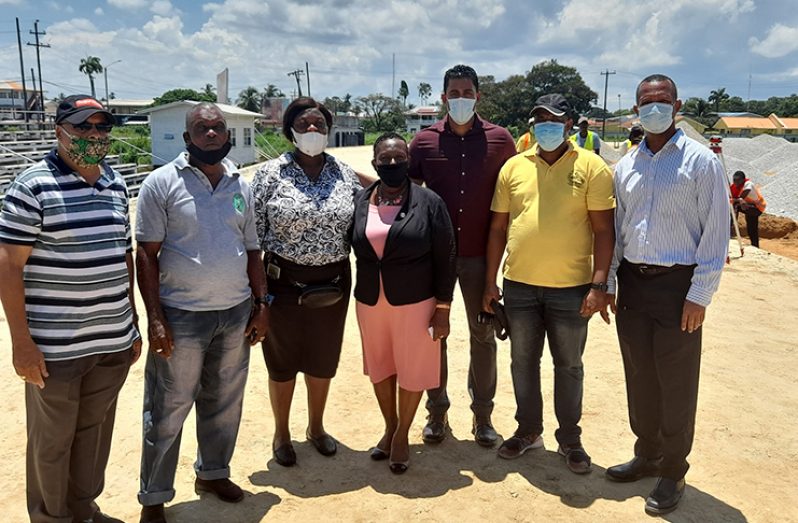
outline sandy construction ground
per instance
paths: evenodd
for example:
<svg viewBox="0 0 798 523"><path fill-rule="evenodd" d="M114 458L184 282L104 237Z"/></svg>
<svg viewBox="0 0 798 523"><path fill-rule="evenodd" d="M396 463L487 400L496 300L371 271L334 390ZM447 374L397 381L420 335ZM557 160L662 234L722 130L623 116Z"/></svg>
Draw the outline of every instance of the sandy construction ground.
<svg viewBox="0 0 798 523"><path fill-rule="evenodd" d="M362 375L361 351L354 310L350 311L339 372L333 383L327 411L327 430L341 441L336 457L322 458L304 439L307 412L304 386L297 389L292 420L299 466L285 470L271 460L272 423L267 394L267 376L259 348L254 349L237 452L232 463L233 477L248 493L244 501L234 506L194 494L192 465L196 449L193 418L186 423L176 483L177 496L166 509L170 522L359 521L647 521L643 508L645 495L654 487L654 478L631 484L615 484L604 480L604 468L631 458L633 438L628 428L623 371L614 328L593 318L585 356L584 443L594 462L594 473L580 478L568 472L555 450L551 358L544 356L545 450L531 451L516 461L505 461L472 442L471 417L465 385L468 361L467 330L460 301L453 308L449 356L452 436L439 446L425 446L419 438L425 415L420 411L413 430L411 468L404 476L391 475L385 462L371 462L367 452L381 436L382 421L367 377ZM670 521L718 522L771 522L798 521L798 473L793 465L798 459L798 386L795 369L798 352L798 262L748 247L744 258L731 260L706 322L697 430L685 498L678 511L664 518ZM137 500L144 360L134 366L120 397L113 445L105 490L98 502L105 512L133 523L139 520ZM26 521L24 475L25 431L23 385L12 372L9 334L3 324L0 328L0 363L5 372L0 391L6 405L6 420L0 427L0 458L7 472L0 479L0 521ZM501 434L510 435L515 428L508 342L499 342L499 383L493 422ZM336 153L358 169L368 169L369 148L354 148Z"/></svg>

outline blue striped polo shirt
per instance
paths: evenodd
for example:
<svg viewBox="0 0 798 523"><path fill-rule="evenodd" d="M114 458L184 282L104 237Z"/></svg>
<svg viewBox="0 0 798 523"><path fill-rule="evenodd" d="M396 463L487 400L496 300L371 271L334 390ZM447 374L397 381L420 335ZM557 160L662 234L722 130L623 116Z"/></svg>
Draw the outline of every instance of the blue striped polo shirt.
<svg viewBox="0 0 798 523"><path fill-rule="evenodd" d="M32 246L32 251L24 269L25 302L28 324L32 337L47 361L68 360L91 355L127 350L139 336L132 323L132 312L128 296L129 284L126 256L132 249L127 190L123 178L103 162L101 176L92 187L59 158L54 148L47 157L17 176L6 193L0 218L0 243Z"/></svg>

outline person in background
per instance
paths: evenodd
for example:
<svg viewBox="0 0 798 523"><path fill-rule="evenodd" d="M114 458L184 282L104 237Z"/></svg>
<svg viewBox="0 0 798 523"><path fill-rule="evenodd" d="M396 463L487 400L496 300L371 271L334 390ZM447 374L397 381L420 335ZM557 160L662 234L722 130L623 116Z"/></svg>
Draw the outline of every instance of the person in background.
<svg viewBox="0 0 798 523"><path fill-rule="evenodd" d="M498 437L491 420L497 379L496 366L496 343L492 327L478 322L484 288L485 252L490 216L490 203L499 171L506 161L516 154L513 138L508 131L481 118L474 109L479 97L479 78L472 67L457 64L445 73L442 100L448 109L448 114L443 120L419 132L410 144L410 177L438 194L446 204L455 232L457 248L456 271L463 298L470 336L470 361L468 377L468 387L473 415L472 432L478 445L488 448L495 446ZM442 442L448 429L447 413L450 403L447 392L448 368L446 355L447 343L445 337L441 343L442 360L440 386L428 391L428 421L421 434L426 443Z"/></svg>
<svg viewBox="0 0 798 523"><path fill-rule="evenodd" d="M399 475L407 470L409 459L408 433L424 391L439 386L441 357L440 342L449 334L449 315L455 281L455 250L453 229L444 203L434 192L410 182L407 175L409 160L407 142L396 133L386 133L375 141L373 165L380 179L356 196L352 246L357 258L356 307L362 342L365 373L370 377L385 423L385 433L371 452L371 458L377 460L390 459L389 469Z"/></svg>
<svg viewBox="0 0 798 523"><path fill-rule="evenodd" d="M577 120L578 132L571 136L570 140L581 148L593 151L595 154L599 155L600 151L601 141L597 133L588 129L589 121L587 117L582 116Z"/></svg>
<svg viewBox="0 0 798 523"><path fill-rule="evenodd" d="M268 325L267 292L255 230L255 221L250 186L226 157L231 147L229 131L223 114L215 104L205 102L193 106L187 113L184 136L187 151L147 176L139 194L136 225L138 282L148 317L149 349L145 371L142 456L138 499L142 506L140 523L166 523L164 504L175 497L174 483L184 422L192 409L196 407L197 445L195 492L211 492L224 502L241 502L244 491L230 480L230 464L236 444L249 365L249 347L266 337Z"/></svg>
<svg viewBox="0 0 798 523"><path fill-rule="evenodd" d="M644 131L642 127L638 124L634 124L630 129L629 135L627 140L622 143L620 156L623 157L624 155L638 147L640 142L644 139Z"/></svg>
<svg viewBox="0 0 798 523"><path fill-rule="evenodd" d="M740 212L744 213L746 220L746 229L752 246L759 248L759 231L758 224L759 218L765 210L766 206L766 202L759 189L753 182L746 177L744 171L736 171L733 176L733 182L730 186L731 200L735 213L735 220Z"/></svg>
<svg viewBox="0 0 798 523"><path fill-rule="evenodd" d="M520 153L530 149L537 143L534 136L534 118L530 117L528 121L528 131L523 134L516 142L516 151Z"/></svg>
<svg viewBox="0 0 798 523"><path fill-rule="evenodd" d="M0 295L12 341L12 359L15 372L25 384L25 408L27 421L26 490L28 515L33 523L72 522L121 523L119 519L103 514L95 501L103 490L114 425L118 395L131 365L140 357L141 345L133 291L133 264L128 195L123 177L102 161L109 150L113 117L97 100L85 95L75 95L65 98L57 107L55 123L57 145L45 158L16 177L6 193L0 218Z"/></svg>
<svg viewBox="0 0 798 523"><path fill-rule="evenodd" d="M500 458L517 459L528 451L543 446L543 405L540 374L542 352L547 339L554 364L554 407L559 426L554 433L568 469L579 475L591 472L591 459L581 443L581 421L584 375L582 356L586 347L589 320L597 311L609 322L606 311L607 277L613 250L613 196L611 171L603 160L566 139L572 125L571 106L561 94L550 94L539 97L533 109L538 147L513 157L501 170L491 206L492 216L488 240L483 311L491 312L491 301L502 299L495 279L506 247L503 288L505 312L509 321L512 381L515 393L517 429L512 437L505 440L497 451Z"/></svg>
<svg viewBox="0 0 798 523"><path fill-rule="evenodd" d="M306 436L320 454L331 457L337 450L337 441L325 431L323 420L331 379L335 376L339 361L351 286L349 231L354 213L354 196L368 180L359 178L349 166L324 152L333 122L333 116L326 107L309 97L299 97L287 107L283 119L283 134L295 144L295 149L267 162L256 173L252 184L254 197L258 239L264 252L269 291L273 299L270 309L271 327L262 347L269 378L269 396L275 420L275 431L272 444L274 460L282 466L293 466L297 461L289 427L289 419L297 373L303 372L308 392L308 424Z"/></svg>
<svg viewBox="0 0 798 523"><path fill-rule="evenodd" d="M653 476L660 478L644 503L646 512L657 515L675 510L682 496L694 432L705 312L718 288L728 251L729 233L729 212L725 176L720 162L714 153L676 128L674 118L681 106L674 80L664 75L656 74L644 78L637 88L635 110L645 131L645 138L635 150L621 158L615 168L614 184L617 203L615 220L616 240L613 261L608 280L611 310L616 313L616 327L625 371L630 424L636 438L633 460L606 469L607 480L626 482Z"/></svg>

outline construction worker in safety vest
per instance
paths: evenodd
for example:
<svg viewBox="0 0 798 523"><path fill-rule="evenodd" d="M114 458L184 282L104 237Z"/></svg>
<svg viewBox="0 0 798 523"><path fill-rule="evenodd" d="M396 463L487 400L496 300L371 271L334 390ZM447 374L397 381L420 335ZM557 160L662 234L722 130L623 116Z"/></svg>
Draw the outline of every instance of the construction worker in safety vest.
<svg viewBox="0 0 798 523"><path fill-rule="evenodd" d="M516 151L519 153L523 152L531 148L536 144L536 140L534 134L534 118L529 118L528 122L529 130L520 137L516 142Z"/></svg>
<svg viewBox="0 0 798 523"><path fill-rule="evenodd" d="M766 202L759 189L752 181L745 177L744 171L736 171L733 176L733 182L730 186L731 200L735 213L735 220L740 211L746 216L746 228L752 246L759 248L759 240L758 223L759 217L765 210L766 206Z"/></svg>
<svg viewBox="0 0 798 523"><path fill-rule="evenodd" d="M594 152L598 155L600 152L601 141L596 133L588 129L588 118L583 116L579 118L577 125L580 130L569 138L575 145Z"/></svg>
<svg viewBox="0 0 798 523"><path fill-rule="evenodd" d="M629 152L635 149L644 138L644 131L641 125L635 123L630 130L628 139L622 143L621 148L621 156L623 156Z"/></svg>

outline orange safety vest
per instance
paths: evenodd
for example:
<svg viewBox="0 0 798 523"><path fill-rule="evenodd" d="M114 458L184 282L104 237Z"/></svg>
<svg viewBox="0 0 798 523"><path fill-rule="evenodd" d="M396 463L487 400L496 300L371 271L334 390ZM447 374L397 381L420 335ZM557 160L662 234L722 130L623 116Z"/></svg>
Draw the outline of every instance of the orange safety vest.
<svg viewBox="0 0 798 523"><path fill-rule="evenodd" d="M767 203L762 195L758 185L754 185L754 190L758 200L755 200L750 197L750 192L744 199L745 202L753 205L761 212L765 211ZM746 178L742 186L738 188L733 182L730 186L730 191L732 199L739 199L744 189L746 183L750 181L750 180Z"/></svg>

